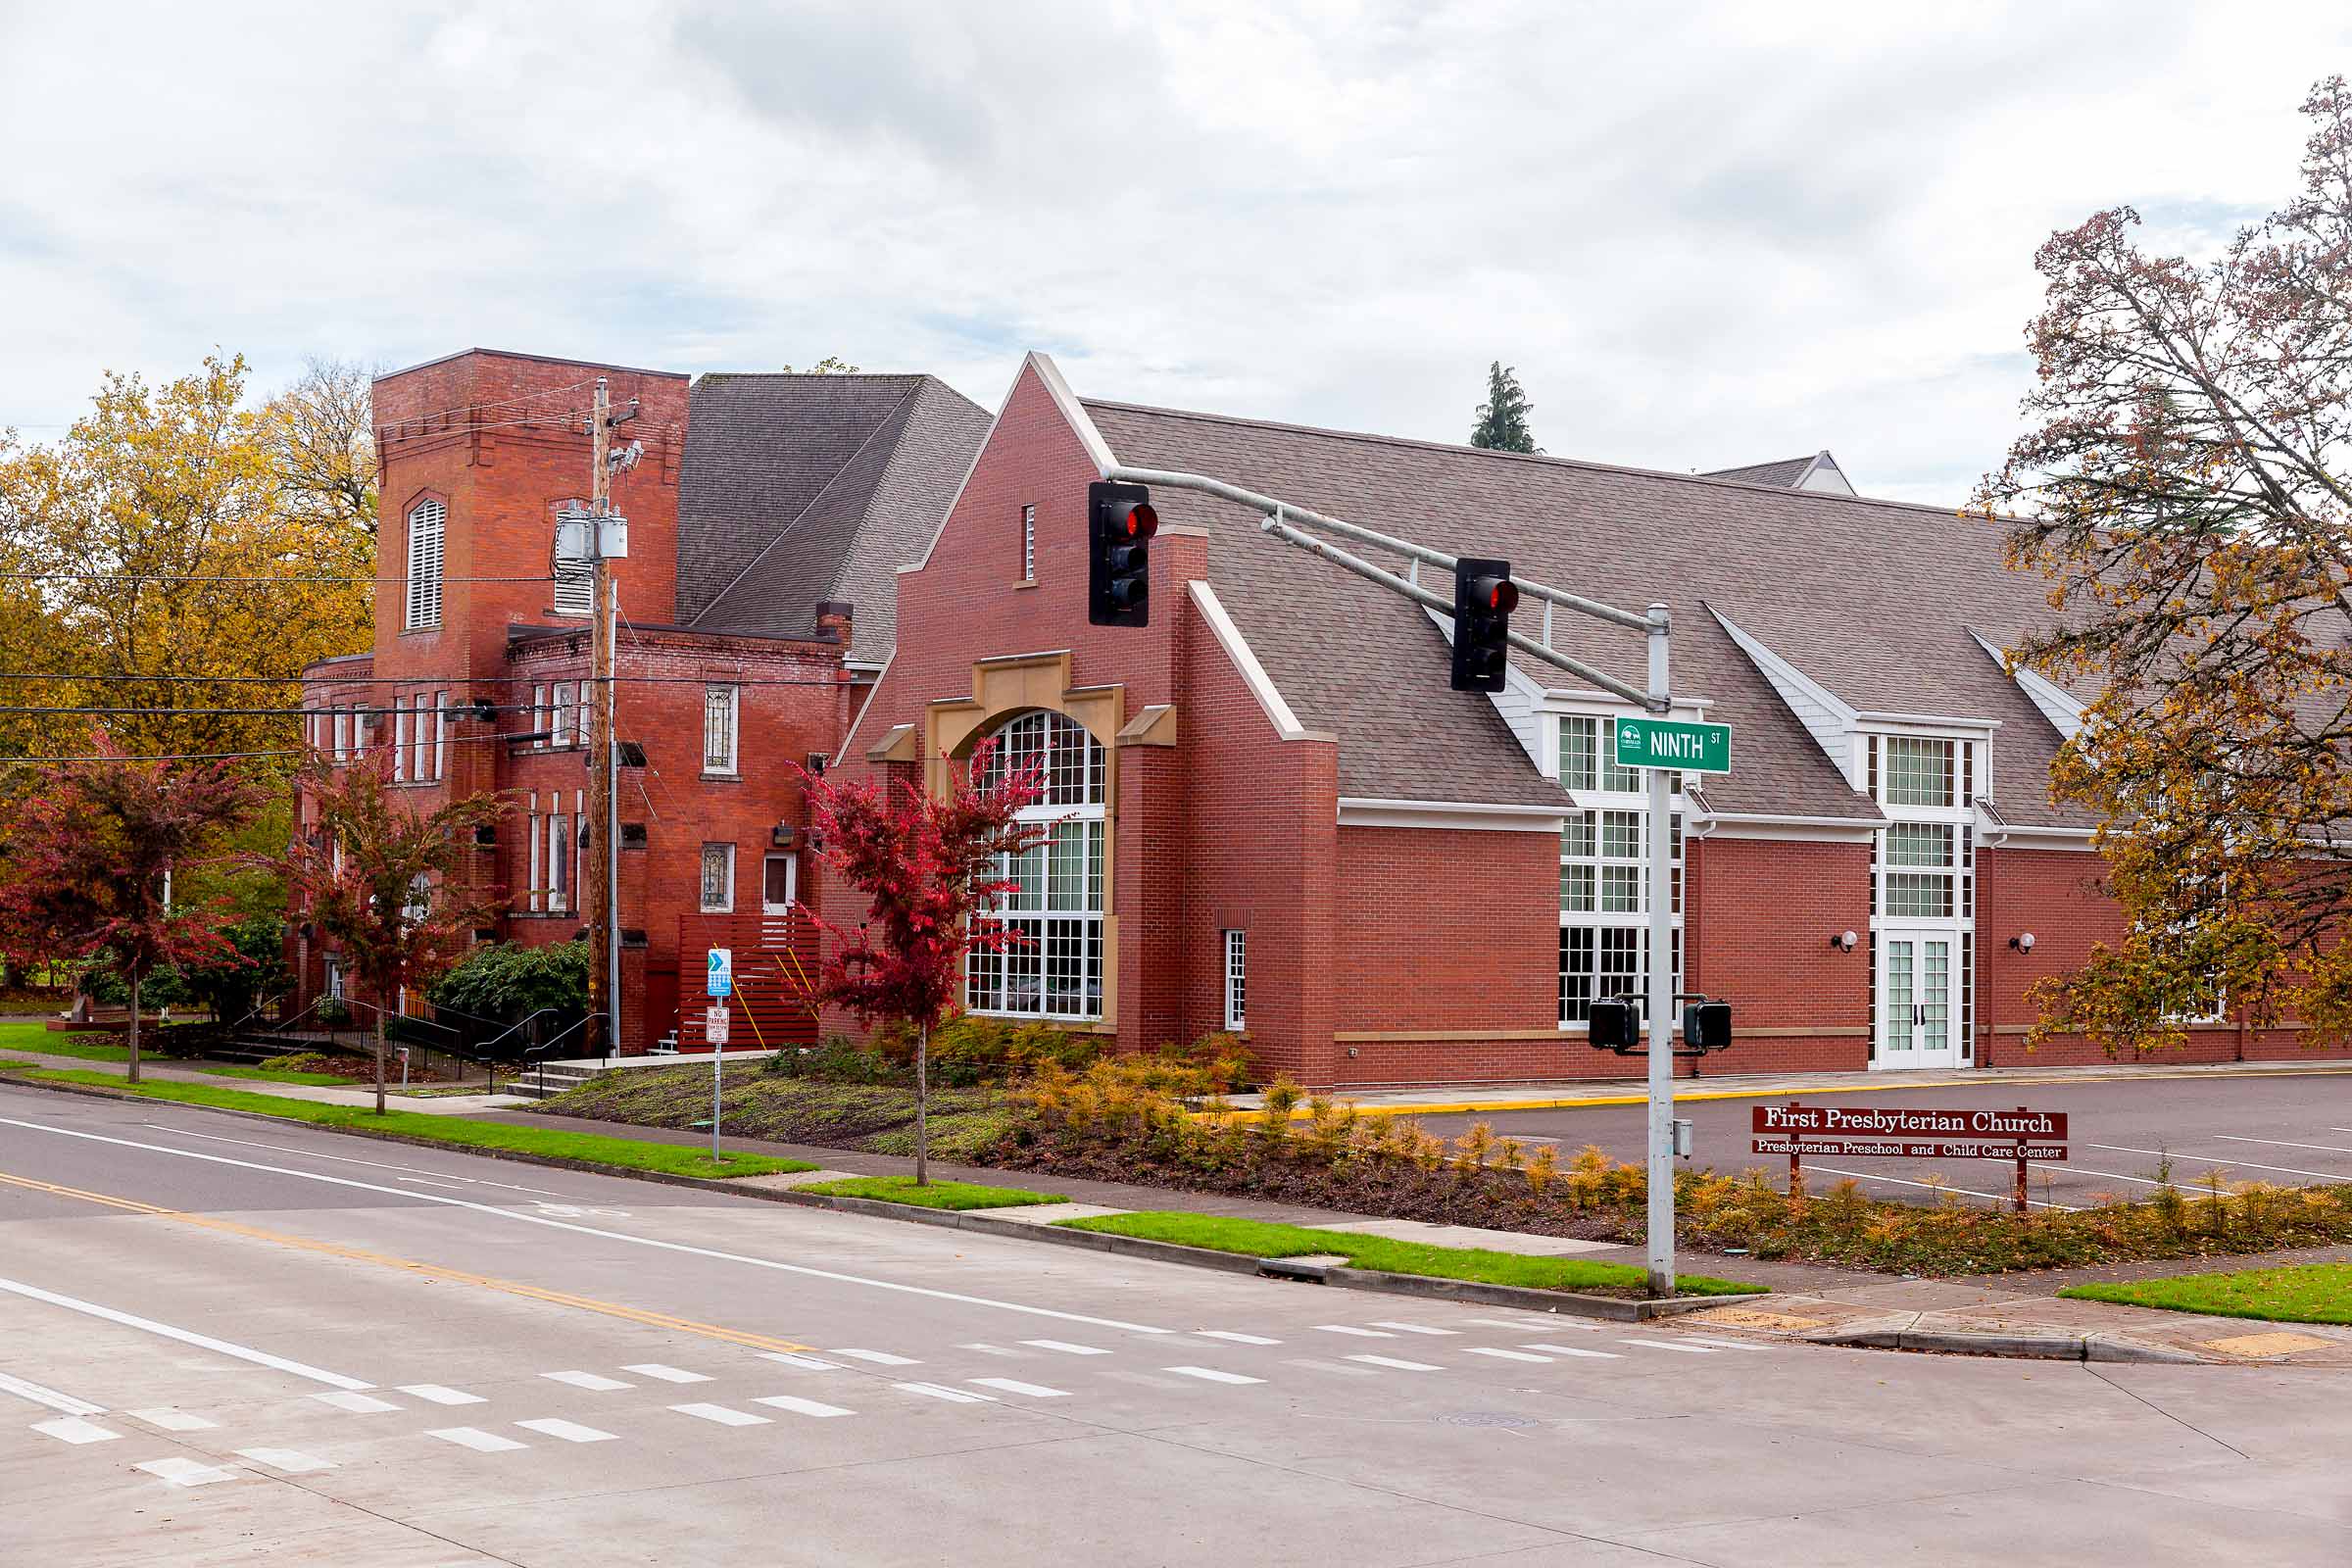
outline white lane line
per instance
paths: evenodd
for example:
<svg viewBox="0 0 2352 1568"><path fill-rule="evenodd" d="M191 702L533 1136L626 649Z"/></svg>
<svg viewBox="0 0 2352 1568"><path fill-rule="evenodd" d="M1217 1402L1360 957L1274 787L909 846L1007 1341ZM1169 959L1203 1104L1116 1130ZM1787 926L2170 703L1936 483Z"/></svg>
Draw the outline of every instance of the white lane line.
<svg viewBox="0 0 2352 1568"><path fill-rule="evenodd" d="M992 1344L982 1343L968 1343L956 1347L976 1352L1000 1357L1016 1358L1023 1356L1024 1352Z"/></svg>
<svg viewBox="0 0 2352 1568"><path fill-rule="evenodd" d="M593 1392L606 1392L628 1389L635 1386L627 1382L581 1370L540 1373L543 1378Z"/></svg>
<svg viewBox="0 0 2352 1568"><path fill-rule="evenodd" d="M1262 1384L1264 1380L1219 1369L1193 1365L1177 1365L1163 1368L1165 1372L1210 1382L1232 1385L1251 1385Z"/></svg>
<svg viewBox="0 0 2352 1568"><path fill-rule="evenodd" d="M1529 1345L1528 1348L1565 1356L1584 1358L1622 1358L1619 1353L1566 1346L1553 1343L1537 1342Z"/></svg>
<svg viewBox="0 0 2352 1568"><path fill-rule="evenodd" d="M437 1384L402 1385L399 1391L433 1403L445 1405L462 1405L486 1401L482 1396Z"/></svg>
<svg viewBox="0 0 2352 1568"><path fill-rule="evenodd" d="M1422 1371L1441 1370L1436 1365L1396 1357L1366 1353L1346 1355L1345 1359L1362 1364L1401 1370Z"/></svg>
<svg viewBox="0 0 2352 1568"><path fill-rule="evenodd" d="M1012 1394L1041 1398L1069 1397L1068 1392L1011 1379L988 1377L971 1380L975 1385Z"/></svg>
<svg viewBox="0 0 2352 1568"><path fill-rule="evenodd" d="M1105 1368L1099 1374L1102 1378L1162 1392L1183 1388L1185 1385L1171 1379L1120 1368Z"/></svg>
<svg viewBox="0 0 2352 1568"><path fill-rule="evenodd" d="M2216 1140L2259 1144L2325 1152L2352 1153L2352 1147L2333 1146L2270 1139L2264 1139L2227 1135L2213 1135Z"/></svg>
<svg viewBox="0 0 2352 1568"><path fill-rule="evenodd" d="M254 1447L234 1450L239 1456L288 1474L302 1474L337 1468L332 1462L293 1449L274 1447Z"/></svg>
<svg viewBox="0 0 2352 1568"><path fill-rule="evenodd" d="M535 1418L515 1422L516 1426L569 1443L586 1444L616 1440L616 1435L581 1424L559 1418Z"/></svg>
<svg viewBox="0 0 2352 1568"><path fill-rule="evenodd" d="M1274 1346L1283 1343L1278 1340L1256 1335L1230 1331L1193 1331L1197 1336L1235 1343L1258 1346Z"/></svg>
<svg viewBox="0 0 2352 1568"><path fill-rule="evenodd" d="M770 1418L710 1402L695 1402L669 1406L673 1411L721 1425L738 1427L769 1423Z"/></svg>
<svg viewBox="0 0 2352 1568"><path fill-rule="evenodd" d="M662 1250L912 1296L1141 1334L1163 1334L1172 1332L1162 1328L861 1276L580 1224L467 1200L418 1192L321 1173L140 1142L14 1118L0 1117L0 1123L54 1135L239 1167L365 1191L395 1195L468 1209L514 1223L534 1225Z"/></svg>
<svg viewBox="0 0 2352 1568"><path fill-rule="evenodd" d="M846 1356L872 1364L888 1366L904 1366L920 1364L917 1359L906 1357L887 1352L858 1348L838 1348L831 1353Z"/></svg>
<svg viewBox="0 0 2352 1568"><path fill-rule="evenodd" d="M1707 1346L1722 1349L1751 1353L1771 1353L1772 1347L1699 1336L1690 1337L1695 1344Z"/></svg>
<svg viewBox="0 0 2352 1568"><path fill-rule="evenodd" d="M1720 1351L1705 1346L1648 1339L1627 1338L1617 1342L1622 1344L1691 1354L1714 1354Z"/></svg>
<svg viewBox="0 0 2352 1568"><path fill-rule="evenodd" d="M2126 1174L2097 1170L2074 1164L2059 1165L2036 1161L2029 1161L2033 1168L2056 1171L2124 1182L2152 1187L2162 1187L2170 1184Z"/></svg>
<svg viewBox="0 0 2352 1568"><path fill-rule="evenodd" d="M0 1392L12 1393L32 1402L72 1415L89 1415L103 1413L106 1407L0 1371Z"/></svg>
<svg viewBox="0 0 2352 1568"><path fill-rule="evenodd" d="M757 1352L763 1358L799 1368L812 1370L843 1370L839 1363L812 1356L787 1352Z"/></svg>
<svg viewBox="0 0 2352 1568"><path fill-rule="evenodd" d="M83 1445L118 1440L121 1434L77 1416L67 1416L33 1424L31 1429L72 1445Z"/></svg>
<svg viewBox="0 0 2352 1568"><path fill-rule="evenodd" d="M919 1382L895 1383L893 1387L906 1393L919 1395L951 1402L998 1402L991 1396L935 1384Z"/></svg>
<svg viewBox="0 0 2352 1568"><path fill-rule="evenodd" d="M622 1369L630 1371L661 1381L675 1384L690 1384L712 1381L710 1376L662 1363L625 1364Z"/></svg>
<svg viewBox="0 0 2352 1568"><path fill-rule="evenodd" d="M855 1412L845 1408L813 1400L787 1396L756 1397L752 1402L810 1417L825 1418L848 1416Z"/></svg>
<svg viewBox="0 0 2352 1568"><path fill-rule="evenodd" d="M494 1452L525 1449L527 1446L502 1436L471 1427L429 1430L427 1435L476 1451Z"/></svg>
<svg viewBox="0 0 2352 1568"><path fill-rule="evenodd" d="M1344 1325L1325 1324L1314 1326L1317 1331L1356 1337L1373 1338L1393 1338L1396 1337L1394 1333L1381 1330Z"/></svg>
<svg viewBox="0 0 2352 1568"><path fill-rule="evenodd" d="M2131 1152L2178 1160L2199 1160L2216 1165L2227 1165L2278 1173L2300 1175L2334 1182L2344 1180L2342 1172L2322 1172L2291 1167L2284 1167L2221 1157L2189 1154L2177 1151L2170 1152L2119 1146L2089 1144L2084 1147L2114 1152Z"/></svg>
<svg viewBox="0 0 2352 1568"><path fill-rule="evenodd" d="M215 1429L218 1423L210 1419L172 1407L157 1407L145 1409L127 1410L123 1414L167 1431L194 1431Z"/></svg>
<svg viewBox="0 0 2352 1568"><path fill-rule="evenodd" d="M312 1399L354 1413L373 1413L393 1411L401 1408L394 1403L364 1394L345 1392L331 1392L310 1395Z"/></svg>
<svg viewBox="0 0 2352 1568"><path fill-rule="evenodd" d="M393 1178L398 1181L419 1185L425 1185L459 1189L470 1184L464 1181L457 1181L426 1177L401 1175Z"/></svg>
<svg viewBox="0 0 2352 1568"><path fill-rule="evenodd" d="M372 1384L248 1348L7 1279L0 1279L0 1289L14 1294L315 1381L339 1389L355 1391L370 1389Z"/></svg>
<svg viewBox="0 0 2352 1568"><path fill-rule="evenodd" d="M1405 1322L1375 1319L1372 1326L1426 1336L1455 1336L1459 1331Z"/></svg>
<svg viewBox="0 0 2352 1568"><path fill-rule="evenodd" d="M1466 1348L1466 1353L1477 1354L1495 1358L1532 1363L1549 1363L1553 1357L1546 1354L1512 1349L1493 1348Z"/></svg>
<svg viewBox="0 0 2352 1568"><path fill-rule="evenodd" d="M1532 1325L1529 1317L1511 1320L1481 1318L1471 1318L1462 1320L1475 1325L1516 1331L1522 1331ZM1555 1325L1562 1328L1578 1328L1589 1332L1592 1331L1590 1325L1562 1323Z"/></svg>
<svg viewBox="0 0 2352 1568"><path fill-rule="evenodd" d="M1034 1348L1068 1354L1084 1356L1103 1355L1111 1352L1100 1348L1055 1340L1029 1340L1020 1343Z"/></svg>
<svg viewBox="0 0 2352 1568"><path fill-rule="evenodd" d="M137 1463L134 1468L154 1475L174 1486L192 1487L238 1480L238 1473L232 1470L204 1465L189 1458L175 1456L158 1460Z"/></svg>
<svg viewBox="0 0 2352 1568"><path fill-rule="evenodd" d="M1960 1188L1944 1183L1932 1183L1892 1177L1871 1172L1860 1172L1811 1163L1808 1168L1866 1181L1885 1183L1939 1192L1949 1192L1982 1198L1999 1203L2007 1203L2013 1201L2014 1194L1998 1194ZM2067 1212L2077 1211L2075 1206L2030 1199L2028 1205Z"/></svg>
<svg viewBox="0 0 2352 1568"><path fill-rule="evenodd" d="M1378 1377L1378 1373L1368 1368L1310 1358L1287 1358L1285 1363L1320 1372L1356 1377Z"/></svg>
<svg viewBox="0 0 2352 1568"><path fill-rule="evenodd" d="M387 1162L370 1160L285 1146L227 1137L166 1124L141 1123L156 1130L193 1138L294 1154L299 1156L396 1171L419 1172L421 1168ZM475 1185L528 1193L561 1199L566 1195L543 1189L482 1178L451 1175L445 1179Z"/></svg>

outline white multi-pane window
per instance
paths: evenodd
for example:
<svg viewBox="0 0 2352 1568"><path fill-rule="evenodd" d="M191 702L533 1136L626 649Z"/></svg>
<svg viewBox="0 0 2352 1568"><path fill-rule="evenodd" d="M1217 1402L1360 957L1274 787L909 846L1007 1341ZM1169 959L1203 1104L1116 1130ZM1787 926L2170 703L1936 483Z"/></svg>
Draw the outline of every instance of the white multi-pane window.
<svg viewBox="0 0 2352 1568"><path fill-rule="evenodd" d="M1023 581L1034 581L1036 577L1036 509L1033 504L1021 507L1021 577Z"/></svg>
<svg viewBox="0 0 2352 1568"><path fill-rule="evenodd" d="M542 820L537 797L533 795L529 801L525 837L528 860L526 903L528 909L535 912L542 908L543 897L542 885L544 841Z"/></svg>
<svg viewBox="0 0 2352 1568"><path fill-rule="evenodd" d="M347 709L337 706L331 710L332 725L332 759L338 764L347 760L352 747L352 735L351 714Z"/></svg>
<svg viewBox="0 0 2352 1568"><path fill-rule="evenodd" d="M700 887L700 909L707 913L725 913L733 911L736 846L731 843L702 845L701 853Z"/></svg>
<svg viewBox="0 0 2352 1568"><path fill-rule="evenodd" d="M574 864L576 858L571 829L572 819L569 813L555 810L546 817L547 846L546 852L548 910L559 913L570 910Z"/></svg>
<svg viewBox="0 0 2352 1568"><path fill-rule="evenodd" d="M445 690L434 693L433 719L433 764L432 775L437 781L447 777L447 754L449 721L449 695Z"/></svg>
<svg viewBox="0 0 2352 1568"><path fill-rule="evenodd" d="M982 778L989 781L1035 767L1044 792L1039 802L1020 812L1021 820L1046 827L1047 841L1017 857L1000 856L993 876L1016 885L987 916L1010 929L1012 943L1001 951L976 951L967 957L965 1005L975 1012L1086 1020L1102 1017L1106 838L1106 753L1083 726L1059 713L1038 710L1020 714L997 729Z"/></svg>
<svg viewBox="0 0 2352 1568"><path fill-rule="evenodd" d="M573 697L575 688L571 682L557 682L553 689L552 745L559 748L567 748L573 744L574 713Z"/></svg>
<svg viewBox="0 0 2352 1568"><path fill-rule="evenodd" d="M738 725L741 688L731 685L707 685L705 702L703 770L710 773L735 773L738 768Z"/></svg>
<svg viewBox="0 0 2352 1568"><path fill-rule="evenodd" d="M1871 883L1873 1060L1891 1066L1964 1065L1973 1055L1975 806L1988 750L1981 740L1908 733L1871 733L1862 737L1864 789L1888 820L1877 833Z"/></svg>
<svg viewBox="0 0 2352 1568"><path fill-rule="evenodd" d="M544 733L551 728L550 701L548 687L543 683L534 685L528 726L530 732L542 736L532 743L534 749L544 749L550 744Z"/></svg>
<svg viewBox="0 0 2352 1568"><path fill-rule="evenodd" d="M1632 994L1646 1006L1649 907L1647 893L1648 815L1644 772L1614 764L1614 716L1570 714L1559 716L1559 779L1578 805L1565 814L1559 852L1559 1021L1563 1026L1587 1024L1594 1000ZM1668 849L1672 863L1672 910L1676 932L1674 959L1679 984L1683 882L1682 816L1678 800L1668 825ZM1679 798L1679 774L1670 781Z"/></svg>
<svg viewBox="0 0 2352 1568"><path fill-rule="evenodd" d="M394 782L405 782L409 775L410 738L410 715L402 696L394 694L391 700L394 735L392 765L392 778Z"/></svg>
<svg viewBox="0 0 2352 1568"><path fill-rule="evenodd" d="M1223 968L1224 996L1223 1018L1224 1028L1230 1031L1240 1031L1246 1028L1246 930L1236 928L1223 930Z"/></svg>
<svg viewBox="0 0 2352 1568"><path fill-rule="evenodd" d="M446 508L440 500L428 498L412 511L408 519L408 566L405 628L411 630L437 628L442 622L443 562Z"/></svg>

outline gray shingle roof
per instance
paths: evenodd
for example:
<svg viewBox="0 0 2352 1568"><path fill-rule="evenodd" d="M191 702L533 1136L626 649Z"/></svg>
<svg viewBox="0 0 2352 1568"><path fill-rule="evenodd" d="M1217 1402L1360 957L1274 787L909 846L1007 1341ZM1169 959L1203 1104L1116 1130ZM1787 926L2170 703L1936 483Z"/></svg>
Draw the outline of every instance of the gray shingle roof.
<svg viewBox="0 0 2352 1568"><path fill-rule="evenodd" d="M2045 617L2039 582L2005 569L2000 527L1932 508L1685 475L1088 401L1085 406L1121 464L1200 472L1454 553L1509 558L1518 574L1636 610L1662 598L1674 612L1674 691L1712 700L1708 717L1735 725L1734 771L1707 784L1708 799L1723 811L1870 819L1877 810L1849 788L1806 729L1708 612L1710 606L1855 710L2000 720L1993 746L1995 793L2012 823L2080 822L2047 805L2046 770L2058 734L1968 633L1972 624L1998 640ZM1340 735L1344 795L1516 802L1553 798L1488 702L1448 690L1445 642L1420 609L1261 533L1250 510L1163 486L1152 498L1164 516L1210 527L1209 577L1301 722ZM1640 681L1645 654L1640 634L1559 612L1556 643L1624 679ZM1515 655L1521 668L1554 690L1581 686L1568 672ZM1540 636L1541 607L1527 600L1514 629Z"/></svg>
<svg viewBox="0 0 2352 1568"><path fill-rule="evenodd" d="M819 602L844 599L854 606L853 659L879 662L889 656L895 637L895 568L919 555L985 436L989 416L937 378L925 375L711 374L699 379L692 391L679 501L678 622L702 629L782 636L809 635Z"/></svg>
<svg viewBox="0 0 2352 1568"><path fill-rule="evenodd" d="M1795 458L1703 472L1700 476L1787 488L1793 488L1811 467L1815 460L1814 453Z"/></svg>

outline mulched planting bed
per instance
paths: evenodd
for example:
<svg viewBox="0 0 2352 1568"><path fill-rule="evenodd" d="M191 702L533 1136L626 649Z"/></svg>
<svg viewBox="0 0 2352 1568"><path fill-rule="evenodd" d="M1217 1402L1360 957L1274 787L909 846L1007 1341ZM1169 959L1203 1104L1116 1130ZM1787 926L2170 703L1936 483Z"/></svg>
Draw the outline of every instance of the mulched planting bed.
<svg viewBox="0 0 2352 1568"><path fill-rule="evenodd" d="M912 1154L915 1100L912 1090L889 1085L830 1083L770 1073L749 1063L726 1070L721 1115L727 1132L738 1136L901 1155ZM616 1070L533 1107L539 1112L596 1120L683 1129L710 1116L710 1066L705 1062L674 1067ZM1014 1114L1003 1092L991 1089L935 1089L929 1100L930 1152L936 1158L966 1160L997 1147L1005 1136Z"/></svg>

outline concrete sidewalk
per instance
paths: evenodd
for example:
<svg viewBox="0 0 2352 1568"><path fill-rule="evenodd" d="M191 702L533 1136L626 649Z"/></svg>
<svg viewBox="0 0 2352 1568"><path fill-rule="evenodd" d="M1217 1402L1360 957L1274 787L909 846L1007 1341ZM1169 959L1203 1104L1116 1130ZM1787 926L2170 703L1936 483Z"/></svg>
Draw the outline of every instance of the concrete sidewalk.
<svg viewBox="0 0 2352 1568"><path fill-rule="evenodd" d="M203 1085L279 1098L332 1104L372 1107L375 1099L372 1084L348 1088L285 1084L203 1071L172 1058L142 1056L142 1080ZM533 1102L524 1097L483 1094L409 1096L390 1088L387 1094L387 1107L428 1114L466 1115ZM19 1047L0 1048L0 1059L27 1061L40 1067L102 1072L127 1079L127 1063L84 1058Z"/></svg>

